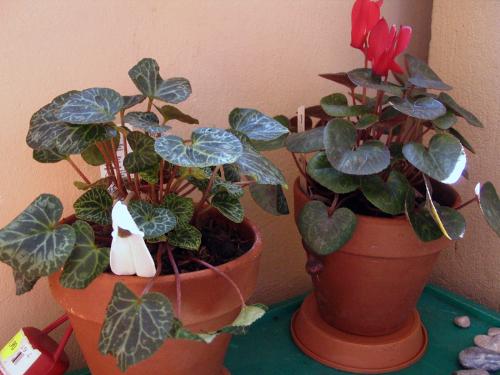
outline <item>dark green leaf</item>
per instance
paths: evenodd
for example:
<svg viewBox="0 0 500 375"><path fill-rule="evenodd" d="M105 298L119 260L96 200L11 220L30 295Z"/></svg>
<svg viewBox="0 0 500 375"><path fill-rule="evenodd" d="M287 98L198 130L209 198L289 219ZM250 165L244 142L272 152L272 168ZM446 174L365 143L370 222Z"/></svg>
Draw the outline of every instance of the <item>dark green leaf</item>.
<svg viewBox="0 0 500 375"><path fill-rule="evenodd" d="M192 198L178 196L177 194L172 193L165 196L163 201L162 206L166 208L172 212L175 216L178 224L187 223L190 221L194 213L194 206Z"/></svg>
<svg viewBox="0 0 500 375"><path fill-rule="evenodd" d="M442 233L438 226L435 222L430 213L426 208L415 209L414 204L414 194L408 194L407 197L405 207L405 211L407 218L411 225L416 235L424 242L428 242L433 241L439 239L442 235Z"/></svg>
<svg viewBox="0 0 500 375"><path fill-rule="evenodd" d="M378 141L368 141L364 143L355 150L352 149L356 142L356 130L350 121L339 119L330 120L326 127L324 137L324 143L328 160L335 169L346 174L359 175L366 175L378 173L386 168L390 163L390 152L384 144Z"/></svg>
<svg viewBox="0 0 500 375"><path fill-rule="evenodd" d="M411 164L422 172L428 175L434 179L447 184L453 184L459 179L466 164L466 156L462 146L458 139L448 134L436 134L430 140L428 150L422 144L413 142L404 145L403 149L403 153L405 157Z"/></svg>
<svg viewBox="0 0 500 375"><path fill-rule="evenodd" d="M154 97L168 103L177 104L187 99L190 95L192 91L190 83L187 79L180 77L174 77L176 78L171 78L162 81L160 85L159 85Z"/></svg>
<svg viewBox="0 0 500 375"><path fill-rule="evenodd" d="M59 132L55 141L56 147L59 152L66 154L79 154L97 141L102 141L117 137L117 131L115 126L110 123L106 123L104 124L74 125L67 124L64 129Z"/></svg>
<svg viewBox="0 0 500 375"><path fill-rule="evenodd" d="M58 225L63 211L63 207L59 199L53 195L43 194L34 200L26 209L4 228L0 230L0 260L8 265L13 269L17 293L20 294L30 290L40 277L49 275L60 269L72 251L75 241L75 233L72 227L68 225Z"/></svg>
<svg viewBox="0 0 500 375"><path fill-rule="evenodd" d="M320 102L322 109L330 116L335 117L339 117L358 116L370 112L369 108L363 105L357 105L349 106L348 101L344 94L336 93L322 98Z"/></svg>
<svg viewBox="0 0 500 375"><path fill-rule="evenodd" d="M60 279L61 284L65 287L79 289L86 288L94 279L105 271L109 264L109 248L100 248L95 243L94 231L90 225L83 221L77 220L72 226L76 235L76 239L75 246L64 266Z"/></svg>
<svg viewBox="0 0 500 375"><path fill-rule="evenodd" d="M113 199L106 189L98 186L87 191L74 202L75 215L79 219L103 225L111 224L111 211L113 203Z"/></svg>
<svg viewBox="0 0 500 375"><path fill-rule="evenodd" d="M456 124L457 120L457 118L454 113L448 110L444 115L432 120L432 124L438 128L444 130L446 130L450 128Z"/></svg>
<svg viewBox="0 0 500 375"><path fill-rule="evenodd" d="M474 149L468 140L460 133L455 129L453 128L451 128L448 130L450 134L457 138L463 146L471 152L475 154L475 150Z"/></svg>
<svg viewBox="0 0 500 375"><path fill-rule="evenodd" d="M404 175L392 169L386 182L378 175L363 176L361 179L361 189L365 197L376 207L386 213L393 215L398 215L405 212L405 200L409 190L411 187Z"/></svg>
<svg viewBox="0 0 500 375"><path fill-rule="evenodd" d="M62 121L74 124L91 124L109 122L114 120L115 116L121 109L124 103L123 99L120 94L113 90L108 88L90 88L73 94L65 101L57 114L57 118Z"/></svg>
<svg viewBox="0 0 500 375"><path fill-rule="evenodd" d="M173 246L189 250L198 251L201 244L201 240L202 236L201 232L195 227L189 224L185 223L179 223L174 230L170 231L168 235L168 243Z"/></svg>
<svg viewBox="0 0 500 375"><path fill-rule="evenodd" d="M407 99L402 99L398 97L391 97L389 102L394 108L400 112L412 117L424 120L433 120L438 118L446 114L446 108L442 103L435 99L429 96L425 96L411 101Z"/></svg>
<svg viewBox="0 0 500 375"><path fill-rule="evenodd" d="M333 81L349 88L349 89L353 89L356 88L356 84L353 84L351 80L349 79L348 74L344 72L339 72L341 73L320 74L319 75L320 77Z"/></svg>
<svg viewBox="0 0 500 375"><path fill-rule="evenodd" d="M212 128L198 128L192 132L191 138L192 144L185 144L182 138L171 135L158 138L155 143L155 150L162 158L172 164L185 167L206 167L235 162L240 156L242 152L242 145L238 138L229 132L222 129Z"/></svg>
<svg viewBox="0 0 500 375"><path fill-rule="evenodd" d="M41 163L56 163L67 158L67 155L62 154L57 151L57 149L47 149L43 150L33 150L33 159Z"/></svg>
<svg viewBox="0 0 500 375"><path fill-rule="evenodd" d="M124 122L130 124L133 128L138 128L150 133L162 133L166 132L172 128L169 126L159 124L159 120L156 114L152 112L130 112L125 115Z"/></svg>
<svg viewBox="0 0 500 375"><path fill-rule="evenodd" d="M450 90L452 87L443 82L438 76L426 63L419 59L413 56L407 54L405 55L409 77L408 81L417 87L440 90Z"/></svg>
<svg viewBox="0 0 500 375"><path fill-rule="evenodd" d="M500 237L500 201L498 195L494 186L491 182L486 182L480 189L478 196L480 207L483 214L486 220L490 227L494 230L496 234Z"/></svg>
<svg viewBox="0 0 500 375"><path fill-rule="evenodd" d="M305 243L310 250L320 255L326 255L338 250L352 237L356 226L356 216L348 209L344 207L337 208L331 217L328 216L326 205L319 201L310 201L303 208L299 216L298 224L299 230Z"/></svg>
<svg viewBox="0 0 500 375"><path fill-rule="evenodd" d="M257 204L263 209L267 212L277 216L280 215L287 215L289 211L288 205L284 194L281 185L274 185L252 184L249 189L252 197Z"/></svg>
<svg viewBox="0 0 500 375"><path fill-rule="evenodd" d="M366 129L378 122L378 116L374 114L366 114L361 116L359 120L355 125L356 129Z"/></svg>
<svg viewBox="0 0 500 375"><path fill-rule="evenodd" d="M146 97L143 95L135 95L131 96L123 96L123 99L124 103L121 109L123 111L132 107L144 101Z"/></svg>
<svg viewBox="0 0 500 375"><path fill-rule="evenodd" d="M119 368L124 372L131 366L153 355L163 344L169 336L174 318L174 314L170 302L163 294L151 292L139 297L119 281L115 286L112 298L107 308L104 324L101 330L99 341L99 350L103 355L110 354L116 357Z"/></svg>
<svg viewBox="0 0 500 375"><path fill-rule="evenodd" d="M442 103L448 108L458 115L464 118L470 125L478 127L484 127L480 120L473 114L459 105L451 96L446 93L441 92L438 97L438 100Z"/></svg>
<svg viewBox="0 0 500 375"><path fill-rule="evenodd" d="M152 167L150 168L140 172L139 173L140 178L145 181L149 184L154 184L158 183L159 179L159 164L157 163Z"/></svg>
<svg viewBox="0 0 500 375"><path fill-rule="evenodd" d="M111 185L112 181L111 177L108 176L100 179L92 183L87 183L79 181L74 181L73 183L76 188L80 190L87 190L96 187L101 187L105 189L106 189Z"/></svg>
<svg viewBox="0 0 500 375"><path fill-rule="evenodd" d="M233 164L224 164L223 167L224 175L226 180L230 182L240 182L241 178L240 177L240 172L238 168L238 167Z"/></svg>
<svg viewBox="0 0 500 375"><path fill-rule="evenodd" d="M162 207L155 207L148 202L139 200L133 200L128 205L129 211L133 219L139 228L144 234L145 238L152 238L161 236L172 230L176 225L176 216L169 209Z"/></svg>
<svg viewBox="0 0 500 375"><path fill-rule="evenodd" d="M220 213L230 220L237 223L241 223L244 217L244 213L243 208L238 198L226 192L222 191L214 195L211 201L211 205L217 209Z"/></svg>
<svg viewBox="0 0 500 375"><path fill-rule="evenodd" d="M347 73L350 80L355 84L359 86L379 90L390 93L397 96L402 96L402 90L400 87L390 83L385 83L380 80L380 77L374 76L372 74L372 69L360 68L351 71Z"/></svg>
<svg viewBox="0 0 500 375"><path fill-rule="evenodd" d="M351 192L355 190L359 187L359 177L357 176L345 174L334 169L329 162L325 152L319 152L311 158L307 165L307 174L314 180L326 188L336 193L342 194Z"/></svg>
<svg viewBox="0 0 500 375"><path fill-rule="evenodd" d="M176 120L184 123L191 124L199 124L198 120L184 113L176 107L169 105L165 105L160 107L155 106L163 117L165 123L171 120Z"/></svg>
<svg viewBox="0 0 500 375"><path fill-rule="evenodd" d="M82 151L81 155L84 161L90 165L95 166L105 165L105 160L95 143L93 143Z"/></svg>
<svg viewBox="0 0 500 375"><path fill-rule="evenodd" d="M231 128L246 135L251 141L271 141L289 133L288 128L284 126L278 121L254 109L236 108L231 111L229 117L229 121Z"/></svg>
<svg viewBox="0 0 500 375"><path fill-rule="evenodd" d="M131 173L143 172L150 169L159 163L160 158L154 150L155 140L149 136L138 131L134 131L127 134L127 139L133 151L128 154L124 159L123 164L126 170Z"/></svg>
<svg viewBox="0 0 500 375"><path fill-rule="evenodd" d="M303 132L297 133L293 133L288 136L286 140L286 146L289 151L295 153L307 153L312 152L319 151L324 149L324 133L325 127L318 127Z"/></svg>

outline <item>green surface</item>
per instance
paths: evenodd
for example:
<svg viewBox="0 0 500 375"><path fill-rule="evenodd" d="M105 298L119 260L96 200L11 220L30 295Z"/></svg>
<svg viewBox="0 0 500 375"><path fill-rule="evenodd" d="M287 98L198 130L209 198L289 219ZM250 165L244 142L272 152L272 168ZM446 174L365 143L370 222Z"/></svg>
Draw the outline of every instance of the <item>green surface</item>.
<svg viewBox="0 0 500 375"><path fill-rule="evenodd" d="M427 286L419 302L418 308L424 323L429 333L429 347L423 359L411 367L396 373L407 375L448 375L460 368L457 359L459 351L473 344L474 335L485 333L489 327L495 326L500 327L500 314L487 309L464 298L434 286ZM299 307L303 297L298 297L273 306L266 316L253 326L248 335L236 337L232 340L226 360L226 367L235 375L330 375L347 373L329 368L315 362L300 351L293 343L289 330L291 316ZM457 328L453 323L453 318L460 315L470 315L472 326L468 329ZM89 371L83 370L70 375L89 375ZM494 374L500 375L500 371Z"/></svg>

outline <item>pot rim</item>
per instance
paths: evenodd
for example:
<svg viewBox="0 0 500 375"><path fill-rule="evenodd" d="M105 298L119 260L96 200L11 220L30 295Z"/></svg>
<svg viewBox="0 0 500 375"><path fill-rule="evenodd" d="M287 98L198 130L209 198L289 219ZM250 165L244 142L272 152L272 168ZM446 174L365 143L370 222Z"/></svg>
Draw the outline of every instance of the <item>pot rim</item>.
<svg viewBox="0 0 500 375"><path fill-rule="evenodd" d="M368 223L370 222L379 224L400 226L403 225L409 225L408 221L405 214L401 214L396 216L388 217L381 217L366 215L355 213L357 219ZM301 187L299 181L300 177L297 177L294 182L294 190L301 194L309 200L310 200L308 196L304 192ZM452 190L456 193L456 197L455 202L453 205L454 208L458 207L461 201L461 197L455 189L449 185Z"/></svg>
<svg viewBox="0 0 500 375"><path fill-rule="evenodd" d="M254 234L254 242L251 248L242 255L230 261L217 266L215 267L223 272L230 269L237 268L239 265L247 263L259 256L263 249L262 242L262 234L255 224L245 216L242 222L237 224L240 225L245 226ZM146 277L140 277L136 275L117 275L112 273L104 272L96 278L105 279L119 279L129 285L142 285L151 278ZM181 273L182 279L183 282L189 280L210 277L214 271L208 268L205 269L191 272ZM159 282L164 283L175 282L175 274L163 275L157 277L157 283ZM77 218L73 213L71 216L63 218L61 222L68 222Z"/></svg>

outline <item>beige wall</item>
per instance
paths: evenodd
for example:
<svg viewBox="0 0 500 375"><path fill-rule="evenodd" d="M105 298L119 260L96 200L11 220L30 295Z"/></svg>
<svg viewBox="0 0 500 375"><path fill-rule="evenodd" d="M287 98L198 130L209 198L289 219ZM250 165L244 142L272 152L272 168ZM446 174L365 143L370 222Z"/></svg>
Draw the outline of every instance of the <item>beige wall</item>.
<svg viewBox="0 0 500 375"><path fill-rule="evenodd" d="M61 197L68 214L71 210L71 203L79 193L71 186L77 175L66 165L40 165L31 160L31 153L24 141L31 114L55 96L70 89L80 89L97 86L113 87L125 95L137 92L126 73L142 57L157 58L165 77L182 75L190 78L193 88L192 98L181 107L207 124L226 127L228 111L237 106L256 107L270 114L292 114L299 104L316 104L320 98L336 89L328 82L317 77L318 73L348 70L361 63L360 53L349 48L351 1L317 0L180 0L176 1L158 0L46 0L42 1L2 0L0 4L0 114L0 226L5 225L40 193L51 192ZM303 269L304 260L297 233L291 217L277 219L258 210L246 199L247 214L261 226L265 241L265 251L256 299L269 304L303 292L309 288L309 281ZM22 325L42 326L61 313L50 297L45 280L39 282L32 293L15 298L11 271L5 266L0 264L0 343L5 341ZM431 1L386 0L383 13L393 22L411 24L415 30L411 51L425 59L430 33ZM271 157L283 167L291 184L296 173L291 158L284 152L275 152ZM83 365L73 342L70 348L75 367Z"/></svg>
<svg viewBox="0 0 500 375"><path fill-rule="evenodd" d="M499 189L500 185L500 168L498 148L500 143L500 74L499 63L500 37L498 19L500 12L500 2L495 0L480 0L471 2L466 0L434 0L434 7L432 17L432 38L430 46L430 64L439 75L455 88L451 93L456 100L478 116L485 125L485 129L479 129L469 126L464 122L460 123L459 128L472 144L478 154L469 156L470 182L460 181L459 189L465 201L472 197L475 182L491 180ZM454 248L443 253L433 275L433 281L492 307L500 311L500 239L488 228L475 204L463 210L468 226L464 241L457 242Z"/></svg>

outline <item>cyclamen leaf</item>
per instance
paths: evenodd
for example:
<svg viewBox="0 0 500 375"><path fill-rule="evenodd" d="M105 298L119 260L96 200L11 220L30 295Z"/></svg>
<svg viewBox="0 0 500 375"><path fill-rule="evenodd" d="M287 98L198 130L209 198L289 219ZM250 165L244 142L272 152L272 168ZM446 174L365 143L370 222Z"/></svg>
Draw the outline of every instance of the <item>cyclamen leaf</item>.
<svg viewBox="0 0 500 375"><path fill-rule="evenodd" d="M370 108L366 106L362 105L357 105L349 106L348 101L344 94L336 93L322 98L320 102L322 109L330 116L334 117L338 117L359 116L370 112Z"/></svg>
<svg viewBox="0 0 500 375"><path fill-rule="evenodd" d="M174 319L174 315L171 304L167 298L162 294L154 292L150 292L138 297L122 283L118 282L115 286L112 298L108 306L104 323L99 337L99 350L103 355L110 354L116 358L120 370L124 372L131 366L151 356L159 349L170 334Z"/></svg>
<svg viewBox="0 0 500 375"><path fill-rule="evenodd" d="M150 184L154 184L158 183L159 179L159 164L157 163L152 167L143 171L139 172L139 174L140 178Z"/></svg>
<svg viewBox="0 0 500 375"><path fill-rule="evenodd" d="M267 306L260 304L255 304L253 305L245 305L242 309L239 314L233 322L229 326L221 328L218 333L227 333L237 335L242 335L247 333L248 328L265 314L267 310Z"/></svg>
<svg viewBox="0 0 500 375"><path fill-rule="evenodd" d="M181 224L188 223L191 219L194 213L194 204L192 198L182 197L176 194L172 193L165 196L162 206L166 208L172 212L175 216L177 220L177 224Z"/></svg>
<svg viewBox="0 0 500 375"><path fill-rule="evenodd" d="M128 112L124 118L125 123L131 124L130 125L135 128L138 128L150 133L161 133L166 132L172 128L169 126L159 124L159 120L156 114L152 112Z"/></svg>
<svg viewBox="0 0 500 375"><path fill-rule="evenodd" d="M421 97L415 100L402 99L398 97L391 97L389 102L394 108L400 112L412 117L419 119L426 120L434 120L446 114L446 109L444 105L439 101L429 96L424 96L426 97Z"/></svg>
<svg viewBox="0 0 500 375"><path fill-rule="evenodd" d="M433 120L432 119L432 124L438 128L444 130L446 130L450 128L456 124L457 120L457 118L454 113L448 110L445 114Z"/></svg>
<svg viewBox="0 0 500 375"><path fill-rule="evenodd" d="M442 236L442 232L432 217L429 211L425 208L415 209L414 195L413 191L408 193L405 202L405 214L415 233L423 242L428 242L436 240Z"/></svg>
<svg viewBox="0 0 500 375"><path fill-rule="evenodd" d="M455 129L453 128L451 128L447 130L449 133L458 139L463 146L465 148L471 152L475 154L476 153L473 147L467 139L460 133Z"/></svg>
<svg viewBox="0 0 500 375"><path fill-rule="evenodd" d="M278 121L254 109L240 108L234 108L229 115L229 121L231 128L245 135L252 141L271 141L289 133L288 128L284 126Z"/></svg>
<svg viewBox="0 0 500 375"><path fill-rule="evenodd" d="M307 165L307 174L314 180L324 187L336 193L342 194L351 192L355 190L359 187L359 177L354 175L349 175L338 171L332 167L328 160L325 152L319 152L311 158Z"/></svg>
<svg viewBox="0 0 500 375"><path fill-rule="evenodd" d="M123 96L123 99L124 103L121 109L123 111L132 107L144 101L147 98L143 95L135 95L131 96Z"/></svg>
<svg viewBox="0 0 500 375"><path fill-rule="evenodd" d="M120 94L113 90L108 88L90 88L73 94L68 98L62 106L57 114L57 119L73 124L91 124L109 122L114 120L116 114L120 111L124 104L123 99Z"/></svg>
<svg viewBox="0 0 500 375"><path fill-rule="evenodd" d="M116 137L118 133L115 126L109 122L104 124L75 125L67 124L66 126L57 136L55 141L57 150L62 153L67 154L79 154L97 141L102 141L111 139Z"/></svg>
<svg viewBox="0 0 500 375"><path fill-rule="evenodd" d="M155 207L151 204L149 202L137 200L133 200L128 205L129 211L133 219L139 228L144 234L145 238L154 238L165 234L172 230L177 224L175 215L169 209L162 207Z"/></svg>
<svg viewBox="0 0 500 375"><path fill-rule="evenodd" d="M298 133L293 133L288 136L286 142L286 146L289 151L295 153L306 153L323 150L325 148L324 143L324 133L325 127L318 127Z"/></svg>
<svg viewBox="0 0 500 375"><path fill-rule="evenodd" d="M185 223L179 223L174 230L170 231L167 238L170 245L181 248L189 250L198 251L201 244L201 240L202 236L201 232L195 227L189 224Z"/></svg>
<svg viewBox="0 0 500 375"><path fill-rule="evenodd" d="M149 136L138 131L134 131L127 134L127 139L133 151L128 154L123 161L123 165L128 172L133 173L143 172L148 170L158 164L160 158L155 151L154 146L155 140Z"/></svg>
<svg viewBox="0 0 500 375"><path fill-rule="evenodd" d="M206 167L235 162L240 156L242 152L242 145L238 138L229 132L222 129L212 128L198 128L192 132L191 138L192 142L190 145L184 143L182 138L171 135L158 138L155 143L155 151L165 160L172 164L184 167Z"/></svg>
<svg viewBox="0 0 500 375"><path fill-rule="evenodd" d="M393 215L398 215L405 212L405 200L411 186L404 175L398 171L392 170L386 182L385 183L379 175L362 176L361 181L361 190L366 198L376 207L386 213Z"/></svg>
<svg viewBox="0 0 500 375"><path fill-rule="evenodd" d="M490 227L494 230L496 234L500 237L500 200L494 186L491 182L486 182L481 188L479 184L479 192L476 192L478 196L480 208L486 220Z"/></svg>
<svg viewBox="0 0 500 375"><path fill-rule="evenodd" d="M470 125L478 127L484 127L480 120L473 114L459 105L451 96L446 93L441 92L437 99L442 103L448 108L458 115L464 118Z"/></svg>
<svg viewBox="0 0 500 375"><path fill-rule="evenodd" d="M100 179L94 182L89 184L89 183L78 181L74 181L73 184L77 189L82 190L87 190L96 187L101 187L105 189L106 189L111 185L112 181L112 180L109 176Z"/></svg>
<svg viewBox="0 0 500 375"><path fill-rule="evenodd" d="M281 185L274 185L252 184L249 189L252 197L257 204L263 209L273 215L285 215L289 214L289 210L286 198Z"/></svg>
<svg viewBox="0 0 500 375"><path fill-rule="evenodd" d="M161 82L155 94L155 98L159 99L166 102L177 104L187 99L190 95L192 91L191 86L188 80L179 76L174 78L170 78Z"/></svg>
<svg viewBox="0 0 500 375"><path fill-rule="evenodd" d="M341 73L320 74L319 75L320 77L333 81L349 88L350 89L355 89L357 85L352 83L352 82L349 78L347 73L343 72L339 72Z"/></svg>
<svg viewBox="0 0 500 375"><path fill-rule="evenodd" d="M409 75L408 81L417 87L440 90L450 90L452 87L443 82L438 76L426 63L419 59L415 57L405 53L407 68Z"/></svg>
<svg viewBox="0 0 500 375"><path fill-rule="evenodd" d="M94 279L105 271L109 264L109 255L110 249L106 247L100 248L95 244L95 239L92 227L87 223L78 219L72 226L75 231L76 237L75 247L66 261L63 271L60 277L61 285L67 288L81 289L87 287Z"/></svg>
<svg viewBox="0 0 500 375"><path fill-rule="evenodd" d="M238 198L235 197L226 192L220 192L215 194L211 201L211 205L217 209L220 213L230 220L237 223L241 223L244 218L244 213L243 208Z"/></svg>
<svg viewBox="0 0 500 375"><path fill-rule="evenodd" d="M73 206L75 210L76 217L82 220L103 225L111 224L111 211L113 204L113 199L106 189L99 187L95 187L85 193L76 200Z"/></svg>
<svg viewBox="0 0 500 375"><path fill-rule="evenodd" d="M184 123L191 124L199 124L198 120L184 113L176 107L169 105L165 105L161 107L155 106L162 116L164 121L167 122L171 120L176 120Z"/></svg>
<svg viewBox="0 0 500 375"><path fill-rule="evenodd" d="M285 178L279 169L275 167L272 162L257 152L252 146L245 142L243 142L243 151L241 155L235 163L242 174L250 177L260 184L281 185L287 187Z"/></svg>
<svg viewBox="0 0 500 375"><path fill-rule="evenodd" d="M373 89L391 93L392 94L398 96L402 96L402 90L400 87L393 84L387 83L382 82L379 77L374 76L371 69L363 68L359 68L361 69L356 69L349 72L347 74L350 80L355 84L359 86Z"/></svg>
<svg viewBox="0 0 500 375"><path fill-rule="evenodd" d="M0 230L0 260L8 265L13 269L17 293L20 294L30 290L39 278L50 274L60 269L70 254L75 244L75 232L69 224L58 225L63 211L63 206L57 197L47 194L42 194L31 203L26 209L4 228Z"/></svg>
<svg viewBox="0 0 500 375"><path fill-rule="evenodd" d="M41 163L56 163L67 158L67 155L60 153L55 149L46 149L44 150L33 150L33 159Z"/></svg>

